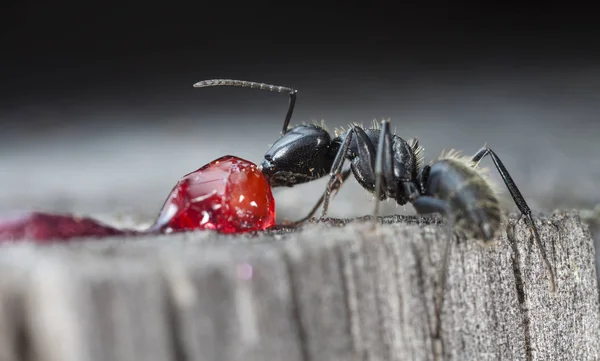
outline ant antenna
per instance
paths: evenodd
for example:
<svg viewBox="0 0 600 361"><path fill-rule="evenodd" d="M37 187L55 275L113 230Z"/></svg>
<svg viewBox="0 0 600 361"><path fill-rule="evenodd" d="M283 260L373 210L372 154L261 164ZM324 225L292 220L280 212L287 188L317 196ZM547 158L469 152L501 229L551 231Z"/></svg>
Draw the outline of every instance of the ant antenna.
<svg viewBox="0 0 600 361"><path fill-rule="evenodd" d="M267 84L263 83L248 81L228 79L212 79L198 82L193 85L196 88L215 86L228 86L243 87L256 88L273 92L277 92L281 93L285 92L289 93L289 104L288 109L283 126L282 134L286 134L287 132L294 108L296 100L296 96L297 90L287 87Z"/></svg>

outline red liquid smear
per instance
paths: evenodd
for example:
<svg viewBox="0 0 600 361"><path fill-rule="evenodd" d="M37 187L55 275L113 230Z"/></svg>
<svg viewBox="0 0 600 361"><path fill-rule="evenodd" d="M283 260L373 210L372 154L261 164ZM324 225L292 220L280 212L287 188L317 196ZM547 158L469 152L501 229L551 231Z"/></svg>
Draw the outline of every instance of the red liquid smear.
<svg viewBox="0 0 600 361"><path fill-rule="evenodd" d="M275 203L269 183L256 165L243 159L232 156L224 156L181 178L168 197L155 224L151 229L166 232L190 230L214 230L224 233L242 233L251 231L262 230L275 225Z"/></svg>
<svg viewBox="0 0 600 361"><path fill-rule="evenodd" d="M132 235L139 232L128 230L120 230L103 224L90 218L78 217L71 215L53 214L37 212L31 212L0 219L0 243L24 240L32 240L38 243L50 243L54 241L64 241L78 237L99 237L121 235Z"/></svg>
<svg viewBox="0 0 600 361"><path fill-rule="evenodd" d="M215 230L222 233L241 233L265 229L275 225L275 203L269 183L255 164L237 157L224 156L181 178L169 195L154 225L146 231L138 231L114 228L89 218L65 214L57 214L37 212L29 212L6 218L0 218L0 243L13 242L24 240L32 240L38 243L48 243L82 237L101 237L123 235L137 235L152 232L166 233L190 230Z"/></svg>

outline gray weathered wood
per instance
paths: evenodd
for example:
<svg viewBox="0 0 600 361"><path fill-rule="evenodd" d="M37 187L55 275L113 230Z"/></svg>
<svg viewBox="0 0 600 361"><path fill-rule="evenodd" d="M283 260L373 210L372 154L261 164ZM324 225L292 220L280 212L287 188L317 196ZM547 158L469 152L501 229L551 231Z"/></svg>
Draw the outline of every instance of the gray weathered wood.
<svg viewBox="0 0 600 361"><path fill-rule="evenodd" d="M233 237L204 232L155 237L99 240L44 247L26 244L0 247L0 361L175 360L434 360L437 345L431 337L435 321L434 300L446 230L434 221L409 217L387 217L374 231L370 223L338 220L307 226L299 232L273 232L251 237ZM464 239L452 246L442 319L442 360L591 360L600 358L600 320L593 245L589 232L574 211L536 220L557 279L557 293L550 294L545 270L525 224L509 218L492 247Z"/></svg>

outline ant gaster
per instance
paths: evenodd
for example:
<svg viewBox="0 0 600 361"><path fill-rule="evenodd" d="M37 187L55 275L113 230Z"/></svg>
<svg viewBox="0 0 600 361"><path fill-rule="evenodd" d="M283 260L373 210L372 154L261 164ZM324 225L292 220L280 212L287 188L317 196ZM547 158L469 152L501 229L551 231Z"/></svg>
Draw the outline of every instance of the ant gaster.
<svg viewBox="0 0 600 361"><path fill-rule="evenodd" d="M482 158L489 156L500 174L516 205L526 220L539 250L548 273L551 291L555 292L555 277L542 244L529 207L503 163L493 150L485 146L470 157L466 157L455 151L445 153L429 165L424 164L423 149L415 138L407 141L391 132L389 120L370 128L354 125L333 137L321 126L309 124L289 127L296 100L297 90L287 87L247 81L224 79L216 79L197 82L193 87L224 86L248 87L289 94L289 104L282 130L282 135L266 153L260 167L262 171L269 180L272 187L291 187L330 175L326 190L309 215L298 222L302 223L310 218L323 205L321 218L326 216L331 196L352 173L363 188L375 195L374 218L378 217L380 201L391 198L401 205L411 203L419 214L439 213L447 218L450 229L459 230L485 242L490 242L501 225L501 213L498 199L485 174L477 167ZM449 243L447 244L442 267L446 267ZM344 169L345 161L350 162L350 168Z"/></svg>

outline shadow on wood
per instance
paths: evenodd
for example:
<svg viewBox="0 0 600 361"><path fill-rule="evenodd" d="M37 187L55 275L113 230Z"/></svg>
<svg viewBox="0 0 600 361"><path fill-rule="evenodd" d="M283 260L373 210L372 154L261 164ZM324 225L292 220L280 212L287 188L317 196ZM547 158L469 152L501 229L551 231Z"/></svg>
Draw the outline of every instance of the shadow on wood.
<svg viewBox="0 0 600 361"><path fill-rule="evenodd" d="M143 238L77 242L58 246L13 245L0 248L0 361L167 360L434 360L435 343L432 339L438 267L445 240L445 230L436 220L396 216L383 218L385 225L374 230L362 221L331 220L327 223L309 224L299 231L281 230L250 236L234 237L205 232ZM525 224L509 217L492 247L469 239L452 244L442 321L442 360L579 360L600 358L600 321L593 245L590 234L573 211L536 221L557 279L557 293L550 294L545 269Z"/></svg>

